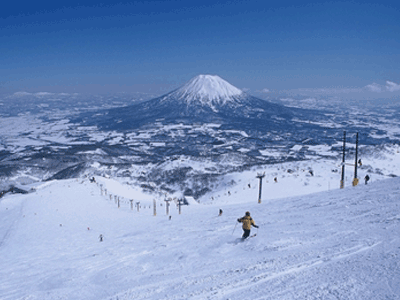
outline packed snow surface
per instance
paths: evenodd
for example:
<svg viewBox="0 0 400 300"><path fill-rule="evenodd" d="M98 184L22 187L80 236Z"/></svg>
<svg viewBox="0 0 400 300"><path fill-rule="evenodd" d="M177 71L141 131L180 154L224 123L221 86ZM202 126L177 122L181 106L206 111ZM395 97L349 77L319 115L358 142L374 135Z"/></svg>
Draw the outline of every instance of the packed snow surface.
<svg viewBox="0 0 400 300"><path fill-rule="evenodd" d="M199 102L203 104L209 104L209 102L216 102L222 104L233 99L243 94L243 92L218 76L216 75L198 75L185 84L185 85L171 93L169 95L177 98L178 99L184 99L189 103L195 102Z"/></svg>
<svg viewBox="0 0 400 300"><path fill-rule="evenodd" d="M86 179L62 180L33 185L34 190L25 195L8 193L0 199L0 298L4 300L27 299L91 299L95 300L162 299L394 299L400 299L400 178L387 179L318 193L279 199L267 197L269 184L265 183L261 203L257 202L258 190L253 181L250 189L239 184L211 202L182 206L180 215L174 201L169 208L169 218L164 198L148 194L114 179L96 177L96 184ZM237 221L246 211L250 212L259 229L251 229L257 236L241 242L242 229ZM281 179L273 186L282 190L291 189L292 182L288 185ZM250 178L238 173L236 181L247 182ZM316 177L310 177L310 194L313 190L312 182ZM153 199L157 201L154 215ZM218 217L219 209L224 213Z"/></svg>

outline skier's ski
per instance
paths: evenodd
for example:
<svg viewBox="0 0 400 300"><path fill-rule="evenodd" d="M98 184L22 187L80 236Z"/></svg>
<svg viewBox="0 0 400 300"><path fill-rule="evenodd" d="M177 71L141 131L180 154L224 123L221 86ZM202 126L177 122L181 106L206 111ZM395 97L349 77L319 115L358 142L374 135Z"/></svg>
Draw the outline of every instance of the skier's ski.
<svg viewBox="0 0 400 300"><path fill-rule="evenodd" d="M250 236L248 236L248 237L243 239L242 237L243 242L245 240L249 240L247 239L252 238L256 236L258 234L254 234Z"/></svg>
<svg viewBox="0 0 400 300"><path fill-rule="evenodd" d="M250 238L254 237L258 234L254 234L250 236L244 239L245 238L238 238L234 241L230 242L227 243L231 244L236 245L245 241L249 239Z"/></svg>

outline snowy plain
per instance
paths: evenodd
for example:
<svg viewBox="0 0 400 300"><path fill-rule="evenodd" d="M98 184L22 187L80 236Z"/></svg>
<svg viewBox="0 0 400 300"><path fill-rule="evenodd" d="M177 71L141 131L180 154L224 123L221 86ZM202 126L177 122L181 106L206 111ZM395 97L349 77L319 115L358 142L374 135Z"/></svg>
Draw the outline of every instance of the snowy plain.
<svg viewBox="0 0 400 300"><path fill-rule="evenodd" d="M94 184L87 178L71 179L32 184L33 191L26 195L9 193L0 199L0 299L26 299L213 299L400 299L400 179L383 177L352 187L348 178L345 189L338 189L340 174L331 172L329 166L324 168L308 163L315 173L312 177L298 164L273 166L246 173L231 174L225 179L227 185L216 192L212 200L208 197L182 208L181 215L172 201L168 217L164 199L141 191L116 179L97 177ZM236 219L243 216L249 210L260 229L251 229L257 236L245 241L240 240L242 230ZM258 203L258 180L254 175L264 171L262 202ZM394 151L387 166L398 166L400 154ZM138 212L136 206L131 207L130 198L141 202ZM332 177L332 186L320 184L328 177ZM280 175L277 184L270 181L275 173ZM288 168L299 171L299 175L287 173ZM389 173L399 172L394 168L385 170ZM154 215L153 199L157 201ZM115 196L120 198L119 209ZM218 217L219 209L224 213ZM237 183L228 185L233 180Z"/></svg>

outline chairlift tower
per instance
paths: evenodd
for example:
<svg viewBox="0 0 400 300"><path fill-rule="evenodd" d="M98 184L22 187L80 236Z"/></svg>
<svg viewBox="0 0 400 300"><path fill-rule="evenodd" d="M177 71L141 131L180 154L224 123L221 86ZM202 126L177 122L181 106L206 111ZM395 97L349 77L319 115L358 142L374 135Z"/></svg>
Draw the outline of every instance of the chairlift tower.
<svg viewBox="0 0 400 300"><path fill-rule="evenodd" d="M342 168L340 186L341 190L342 189L344 188L345 180L345 167L346 163L345 162L346 142L346 131L344 131L343 142L343 144L342 165L341 163ZM356 143L355 154L354 173L354 178L352 184L353 186L357 186L359 182L359 180L357 176L358 160L358 151L359 135L357 131L356 136ZM353 166L352 164L348 164L346 165Z"/></svg>
<svg viewBox="0 0 400 300"><path fill-rule="evenodd" d="M259 192L258 203L261 203L262 186L262 180L265 176L265 171L263 174L259 173L257 174L256 178L260 179L259 180Z"/></svg>
<svg viewBox="0 0 400 300"><path fill-rule="evenodd" d="M171 198L163 200L166 202L166 215L169 215L169 211L170 203L172 200Z"/></svg>
<svg viewBox="0 0 400 300"><path fill-rule="evenodd" d="M342 162L342 170L341 175L340 188L342 189L344 188L345 170L345 158L346 140L346 131L344 131L343 136L343 145Z"/></svg>
<svg viewBox="0 0 400 300"><path fill-rule="evenodd" d="M181 214L181 206L183 205L184 201L183 199L178 199L179 214Z"/></svg>
<svg viewBox="0 0 400 300"><path fill-rule="evenodd" d="M355 161L354 168L355 166L354 173L353 186L357 186L359 182L359 180L357 176L358 160L358 143L359 139L358 132L356 134L356 144L355 157Z"/></svg>
<svg viewBox="0 0 400 300"><path fill-rule="evenodd" d="M140 201L139 201L135 203L137 208L138 213L139 212L140 206Z"/></svg>

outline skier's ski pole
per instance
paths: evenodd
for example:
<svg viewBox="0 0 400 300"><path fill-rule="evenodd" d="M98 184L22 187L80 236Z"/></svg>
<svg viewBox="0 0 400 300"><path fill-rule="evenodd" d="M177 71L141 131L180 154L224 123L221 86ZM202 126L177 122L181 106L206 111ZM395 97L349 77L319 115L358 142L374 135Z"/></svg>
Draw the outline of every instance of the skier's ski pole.
<svg viewBox="0 0 400 300"><path fill-rule="evenodd" d="M233 232L232 231L232 236L236 228L237 224L236 222Z"/></svg>

